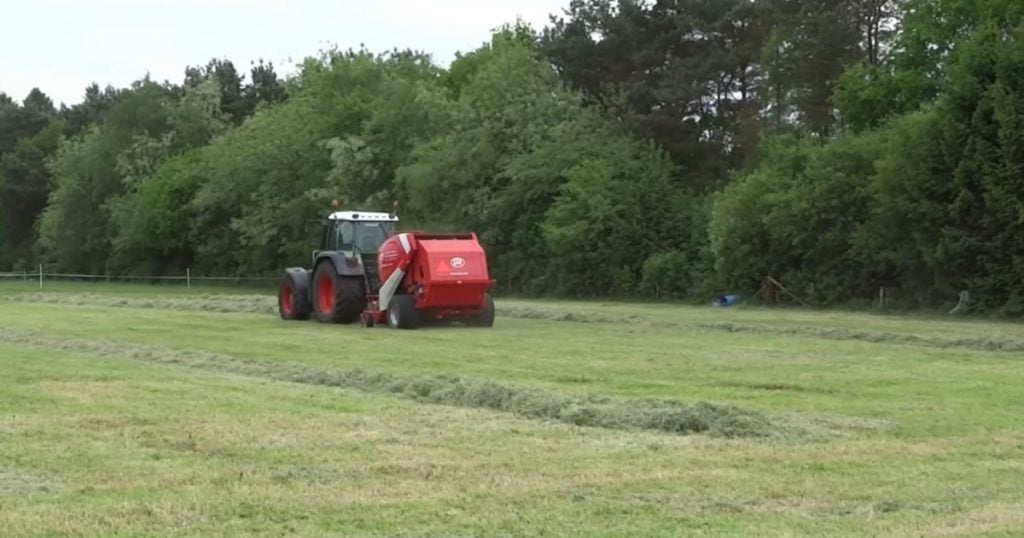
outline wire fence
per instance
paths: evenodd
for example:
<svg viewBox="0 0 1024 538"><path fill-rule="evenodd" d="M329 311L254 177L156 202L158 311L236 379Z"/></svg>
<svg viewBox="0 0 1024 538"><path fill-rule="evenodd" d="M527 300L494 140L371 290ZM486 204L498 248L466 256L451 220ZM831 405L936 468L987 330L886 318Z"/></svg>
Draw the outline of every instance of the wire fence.
<svg viewBox="0 0 1024 538"><path fill-rule="evenodd" d="M36 271L7 272L0 272L0 282L20 281L26 284L37 285L39 289L44 289L48 282L132 283L141 284L170 284L183 285L188 289L201 285L207 285L249 287L269 287L279 282L280 277L250 276L214 276L194 275L189 268L182 275L123 275L46 272L44 267L40 266Z"/></svg>

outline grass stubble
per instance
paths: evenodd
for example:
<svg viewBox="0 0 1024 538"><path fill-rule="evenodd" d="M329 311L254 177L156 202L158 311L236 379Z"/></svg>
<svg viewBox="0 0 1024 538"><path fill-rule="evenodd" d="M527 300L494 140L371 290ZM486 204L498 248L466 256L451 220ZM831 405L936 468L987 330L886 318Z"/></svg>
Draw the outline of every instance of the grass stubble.
<svg viewBox="0 0 1024 538"><path fill-rule="evenodd" d="M293 362L274 362L241 358L200 350L180 349L69 338L57 338L0 327L0 342L39 349L64 351L101 357L122 357L145 362L177 365L219 372L319 386L341 388L395 396L423 403L500 411L524 418L556 421L578 426L625 430L650 430L674 434L700 434L725 438L792 438L801 434L799 428L772 419L760 413L728 405L700 402L690 405L668 400L642 399L615 399L596 395L574 396L490 381L457 376L402 376L360 369L344 370L323 369Z"/></svg>
<svg viewBox="0 0 1024 538"><path fill-rule="evenodd" d="M845 415L843 424L819 422L806 412L798 419L703 402L688 405L672 401L577 396L460 376L405 375L314 367L297 358L253 360L230 354L83 338L61 338L44 332L0 328L0 343L46 352L65 352L83 361L90 357L127 363L182 366L204 375L227 374L256 379L287 382L314 392L328 386L432 405L402 407L417 416L405 426L381 424L373 430L382 437L372 445L408 451L394 459L369 466L365 482L352 489L375 515L373 520L390 522L372 535L449 535L486 529L492 535L513 535L522 530L573 532L574 526L604 535L774 535L1011 536L1024 528L1024 500L1015 486L1024 469L1017 464L1024 441L1018 430L994 427L990 432L967 433L951 426L931 435L904 438L897 425ZM437 435L446 435L445 416L460 420L482 409L531 420L530 428L544 428L544 422L600 428L601 440L649 443L649 458L635 464L615 458L615 449L602 444L601 468L581 470L578 493L571 493L572 472L562 475L545 466L544 445L537 445L536 459L517 463L523 487L536 488L532 480L550 479L546 487L570 487L532 501L529 496L475 495L476 506L508 507L506 516L457 515L463 499L431 508L375 498L376 482L417 472L418 487L460 498L452 488L468 470L453 462L445 463L405 436L422 429L420 421L430 415ZM807 325L779 326L711 320L679 322L608 310L596 312L544 305L499 305L499 316L587 324L649 324L682 331L760 334L902 345L912 354L914 347L992 352L1002 369L1016 368L1008 353L1024 349L1024 341L1002 337L929 336ZM308 521L330 526L324 518L329 509L314 501L333 490L329 472L296 466L272 471L278 482L234 490L244 501L241 511L266 514L250 519L272 532L289 532L288 521ZM95 294L42 294L13 295L15 302L273 315L276 306L272 297L249 295L118 297ZM0 468L0 498L43 499L60 489L61 478L10 465ZM108 511L99 527L115 534L139 521L184 521L183 509L193 516L209 501L219 510L232 505L228 499L196 496L196 507L167 503L165 513ZM812 396L803 384L777 381L753 384L736 380L737 389L758 390L770 399L774 393ZM293 495L296 484L309 489L292 508L277 515L271 505L246 495ZM570 454L552 453L550 459L572 467L574 459L596 457L583 436ZM239 522L238 513L207 513L195 528L182 523L185 534L217 521ZM943 403L895 399L903 413L930 414L929 408ZM212 431L207 438L173 441L195 451L220 440ZM490 460L486 451L476 455L478 469L506 469L508 465ZM816 428L853 432L842 439L809 436ZM966 387L949 397L970 401L983 395ZM462 425L486 431L489 426L474 416ZM259 442L252 450L278 458ZM588 518L574 524L559 513ZM977 410L994 422L993 409ZM79 495L83 509L97 510ZM230 459L224 464L243 465L244 461ZM524 469L538 465L536 476ZM226 456L239 449L222 447Z"/></svg>
<svg viewBox="0 0 1024 538"><path fill-rule="evenodd" d="M664 328L734 333L759 334L806 337L830 340L893 344L944 349L960 349L978 351L1023 353L1024 340L1010 337L957 337L925 336L879 331L869 331L831 327L803 326L777 326L761 324L726 322L704 322L692 323L665 321L634 314L590 312L548 307L539 308L499 305L497 315L510 318L582 323L641 324ZM274 297L252 294L207 294L178 297L121 297L87 293L55 294L42 292L15 295L8 299L12 302L134 308L229 313L276 314L277 306Z"/></svg>

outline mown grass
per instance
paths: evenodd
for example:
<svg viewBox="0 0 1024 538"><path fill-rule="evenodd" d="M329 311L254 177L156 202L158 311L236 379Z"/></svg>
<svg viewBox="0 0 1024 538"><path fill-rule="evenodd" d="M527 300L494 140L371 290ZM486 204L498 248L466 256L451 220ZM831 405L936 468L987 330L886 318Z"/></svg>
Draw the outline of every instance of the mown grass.
<svg viewBox="0 0 1024 538"><path fill-rule="evenodd" d="M1024 435L1018 413L1024 366L1020 353L928 345L931 338L1021 338L1018 326L859 315L679 307L502 301L498 311L520 308L543 315L500 318L493 331L455 327L409 332L282 322L266 311L240 312L249 299L115 287L75 288L75 293L100 293L87 299L54 299L0 286L0 432L0 527L5 535L510 535L651 536L1015 535L1024 532ZM655 402L670 410L737 410L748 427L801 434L715 436L710 429L688 428L680 435L641 425ZM528 394L544 402L598 403L580 416L618 416L612 424L583 420L584 428L550 413L523 413ZM831 338L836 329L916 336L898 341ZM775 328L755 331L703 327L723 323ZM216 311L195 306L210 301L239 306ZM629 413L600 415L609 401ZM587 319L565 320L564 311Z"/></svg>
<svg viewBox="0 0 1024 538"><path fill-rule="evenodd" d="M903 332L869 331L844 327L782 324L718 322L673 321L634 313L609 313L562 308L510 305L503 304L501 315L505 317L566 322L632 324L643 324L682 329L696 329L740 333L797 335L836 340L855 340L878 343L890 343L943 348L958 348L988 351L1024 352L1024 337L1018 338L997 335L948 337L935 335L925 336ZM254 313L273 314L277 308L275 298L267 295L237 293L233 295L204 293L184 296L112 296L93 293L39 293L20 293L9 300L16 302L52 304L204 311L228 313Z"/></svg>
<svg viewBox="0 0 1024 538"><path fill-rule="evenodd" d="M528 418L560 421L575 425L626 430L653 430L677 434L701 433L718 437L787 437L800 432L758 414L733 407L701 402L687 406L675 401L625 400L591 396L577 397L468 378L445 376L420 377L398 376L361 370L328 370L299 364L269 363L242 359L195 350L172 350L156 347L64 338L57 339L30 333L16 332L0 327L0 342L48 350L71 351L84 355L106 357L115 356L156 363L171 364L284 381L388 394L427 403L496 410Z"/></svg>

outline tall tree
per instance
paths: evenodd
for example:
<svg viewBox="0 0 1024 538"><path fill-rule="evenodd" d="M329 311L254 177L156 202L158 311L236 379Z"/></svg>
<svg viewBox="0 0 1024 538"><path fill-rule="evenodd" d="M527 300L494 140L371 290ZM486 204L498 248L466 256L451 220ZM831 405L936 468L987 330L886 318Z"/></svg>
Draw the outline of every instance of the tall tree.
<svg viewBox="0 0 1024 538"><path fill-rule="evenodd" d="M221 110L234 124L240 124L253 113L255 105L246 95L243 78L230 60L213 58L204 66L199 67L191 66L185 69L185 86L190 87L195 87L206 81L215 80L221 92Z"/></svg>
<svg viewBox="0 0 1024 538"><path fill-rule="evenodd" d="M139 137L160 137L169 130L168 103L174 96L173 90L144 79L118 97L99 125L94 125L78 136L64 141L59 146L54 164L54 188L40 222L39 252L49 265L56 268L100 272L106 271L114 233L111 203L124 192L125 186L118 168L118 157L139 141Z"/></svg>
<svg viewBox="0 0 1024 538"><path fill-rule="evenodd" d="M66 132L68 136L75 136L94 124L98 123L113 106L124 90L118 90L111 86L107 86L102 90L98 84L94 83L86 87L82 101L69 107L62 104L60 115L66 125Z"/></svg>
<svg viewBox="0 0 1024 538"><path fill-rule="evenodd" d="M24 104L20 105L4 94L0 98L0 156L14 150L22 139L30 137L41 131L52 121L55 114L52 103L48 97L36 88L31 91L25 99Z"/></svg>
<svg viewBox="0 0 1024 538"><path fill-rule="evenodd" d="M56 122L56 111L50 98L35 87L26 97L21 106L0 93L0 269L6 269L16 265L26 265L32 258L33 224L45 205L51 179L46 163L54 153L63 126Z"/></svg>
<svg viewBox="0 0 1024 538"><path fill-rule="evenodd" d="M287 98L287 92L283 83L276 72L272 62L265 62L261 59L258 63L253 64L250 71L250 84L244 88L245 97L254 109L260 103L272 104L279 103Z"/></svg>
<svg viewBox="0 0 1024 538"><path fill-rule="evenodd" d="M643 136L651 138L667 150L679 166L684 183L692 185L712 185L724 180L729 170L752 162L763 125L764 98L768 74L762 58L771 30L779 25L778 7L772 1L724 0L712 3L700 0L660 0L656 2L591 0L575 0L563 17L556 18L541 38L543 52L567 83L586 94L590 101ZM775 81L785 81L786 106L789 102L791 80L779 76Z"/></svg>

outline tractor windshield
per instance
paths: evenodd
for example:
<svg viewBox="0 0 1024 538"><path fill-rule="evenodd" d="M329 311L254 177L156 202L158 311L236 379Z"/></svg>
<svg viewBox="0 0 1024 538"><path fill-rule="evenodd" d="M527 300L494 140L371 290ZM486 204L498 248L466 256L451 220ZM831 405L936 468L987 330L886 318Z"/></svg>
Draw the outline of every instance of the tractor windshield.
<svg viewBox="0 0 1024 538"><path fill-rule="evenodd" d="M361 252L375 252L388 238L394 230L395 224L391 222L362 222L342 221L337 228L338 235L337 240L339 250L355 250Z"/></svg>

